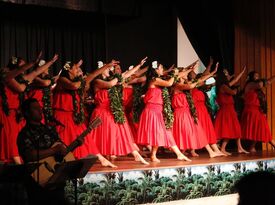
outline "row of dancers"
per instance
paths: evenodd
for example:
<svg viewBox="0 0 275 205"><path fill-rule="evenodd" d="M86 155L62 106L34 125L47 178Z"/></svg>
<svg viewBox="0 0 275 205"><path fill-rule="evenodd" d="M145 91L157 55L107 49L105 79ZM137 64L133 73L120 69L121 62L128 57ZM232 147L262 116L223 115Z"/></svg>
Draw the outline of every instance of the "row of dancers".
<svg viewBox="0 0 275 205"><path fill-rule="evenodd" d="M240 121L235 110L233 96L237 94L237 90L235 86L245 72L245 68L237 77L231 77L226 70L218 70L219 64L213 65L212 59L204 72L197 74L198 61L185 68L179 68L171 67L166 70L160 62L155 61L149 66L145 66L147 58L143 59L136 65L123 72L118 61L114 60L105 64L99 61L97 69L84 75L81 68L83 61L75 62L66 62L57 76L50 76L49 68L58 60L58 54L46 62L41 59L42 53L32 62L26 62L23 58L12 57L6 67L1 69L1 81L0 86L1 92L0 115L0 161L21 163L16 143L18 134L25 123L20 114L20 106L25 98L36 98L43 110L43 118L42 122L50 126L54 125L60 137L65 144L69 145L86 129L89 122L99 116L103 124L91 131L85 139L83 145L74 150L74 155L78 158L85 157L90 154L96 155L103 166L117 167L106 158L132 154L135 160L146 165L150 163L142 157L142 147L147 147L151 153L150 158L151 162L160 162L157 156L158 148L163 147L168 148L175 153L179 160L192 161L183 153L189 150L192 157L198 156L196 150L205 148L211 157L231 155L226 149L227 143L232 139L236 140L239 153L249 153L242 147L241 139L252 140L250 152L255 152L255 142L268 142L274 147L275 143L272 138L266 117L266 101L263 88L274 81L275 75L269 79L261 79L256 71L250 72L246 83L243 89L244 107ZM215 75L216 80L217 100L219 108L214 118L206 91L212 86L204 84L206 80ZM218 140L222 140L221 148L217 144ZM92 113L87 111L93 106Z"/></svg>

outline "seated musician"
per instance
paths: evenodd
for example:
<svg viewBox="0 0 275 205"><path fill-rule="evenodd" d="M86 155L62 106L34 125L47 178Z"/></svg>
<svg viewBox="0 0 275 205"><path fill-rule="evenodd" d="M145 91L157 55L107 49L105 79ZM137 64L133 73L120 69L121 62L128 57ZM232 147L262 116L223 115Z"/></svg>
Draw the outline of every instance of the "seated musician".
<svg viewBox="0 0 275 205"><path fill-rule="evenodd" d="M22 109L23 114L26 121L26 125L20 132L18 136L17 142L19 153L25 163L34 162L44 158L57 155L57 154L64 155L66 154L66 146L62 143L58 144L57 146L51 147L55 142L61 141L54 127L48 126L41 123L42 117L42 111L40 106L37 100L33 98L29 98L23 102ZM59 187L53 190L48 190L39 186L31 177L26 184L27 191L30 204L65 204L64 193L64 186Z"/></svg>

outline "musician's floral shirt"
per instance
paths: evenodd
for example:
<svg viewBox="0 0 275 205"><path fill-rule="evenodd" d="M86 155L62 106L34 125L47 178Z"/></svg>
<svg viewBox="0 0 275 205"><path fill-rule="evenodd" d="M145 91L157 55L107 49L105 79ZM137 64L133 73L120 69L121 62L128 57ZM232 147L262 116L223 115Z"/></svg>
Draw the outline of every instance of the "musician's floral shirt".
<svg viewBox="0 0 275 205"><path fill-rule="evenodd" d="M35 124L27 124L20 132L17 139L17 143L20 156L23 158L24 162L26 162L26 153L29 153L30 151L37 150L41 150L50 148L55 142L60 141L59 135L58 134L55 129L55 127L45 125L41 123L40 125Z"/></svg>

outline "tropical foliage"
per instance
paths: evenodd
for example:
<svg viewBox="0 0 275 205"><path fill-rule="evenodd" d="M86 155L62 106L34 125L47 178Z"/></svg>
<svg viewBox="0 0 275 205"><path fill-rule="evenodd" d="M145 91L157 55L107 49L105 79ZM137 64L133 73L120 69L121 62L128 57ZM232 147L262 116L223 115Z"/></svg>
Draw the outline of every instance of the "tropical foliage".
<svg viewBox="0 0 275 205"><path fill-rule="evenodd" d="M175 174L168 177L160 175L160 170L153 170L141 171L141 177L137 177L133 179L125 179L123 172L117 173L112 173L104 174L104 179L98 183L84 183L81 180L78 184L78 203L85 205L103 204L106 205L123 205L166 202L167 201L186 199L191 199L210 196L216 196L234 193L234 184L243 176L253 171L260 171L264 170L272 172L275 172L275 169L268 167L267 162L258 161L254 170L248 170L245 163L237 163L233 165L234 169L227 172L221 170L221 166L217 165L208 166L205 173L200 174L192 173L193 168L179 168L175 169ZM73 204L74 202L74 187L72 182L68 182L65 191L67 199Z"/></svg>

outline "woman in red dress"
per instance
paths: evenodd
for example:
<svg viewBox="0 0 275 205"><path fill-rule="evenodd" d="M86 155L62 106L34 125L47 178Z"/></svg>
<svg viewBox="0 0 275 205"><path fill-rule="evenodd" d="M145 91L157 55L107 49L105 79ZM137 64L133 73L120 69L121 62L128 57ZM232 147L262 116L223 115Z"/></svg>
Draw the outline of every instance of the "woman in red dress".
<svg viewBox="0 0 275 205"><path fill-rule="evenodd" d="M222 145L220 150L227 155L231 155L232 154L226 151L226 146L230 139L236 139L237 141L238 153L249 153L245 150L244 150L241 144L241 130L236 111L235 111L233 95L237 95L237 90L230 87L235 84L241 77L246 69L242 69L244 70L235 78L229 82L229 76L223 71L219 72L216 80L217 90L217 102L219 106L219 110L218 111L214 122L214 126L216 134L219 139L223 139Z"/></svg>
<svg viewBox="0 0 275 205"><path fill-rule="evenodd" d="M57 80L58 80L59 76L59 75L52 77L49 75L49 71L47 70L34 79L33 83L31 84L29 92L27 93L28 97L29 98L33 98L37 99L41 107L43 112L43 116L42 123L47 124L52 123L53 119L52 100L52 91ZM46 63L44 60L40 60L38 66L42 66Z"/></svg>
<svg viewBox="0 0 275 205"><path fill-rule="evenodd" d="M220 155L214 152L211 148L208 143L207 137L204 130L201 125L200 121L198 120L196 111L190 90L194 89L197 85L209 78L207 75L201 78L196 82L188 82L187 77L188 73L194 69L192 68L188 70L185 76L181 77L178 82L174 85L173 89L172 106L174 110L174 115L173 134L176 142L178 146L181 150L191 150L191 155L197 158L198 154L194 150L199 149L205 147L209 154L209 155L212 158Z"/></svg>
<svg viewBox="0 0 275 205"><path fill-rule="evenodd" d="M145 82L146 80L145 76L143 77L139 77L142 75L148 70L148 66L147 68L140 69L144 64L146 61L147 57L146 57L136 66L131 68L130 66L129 71L134 71L134 74L127 79L126 82L123 83L123 103L125 114L132 132L134 139L135 142L136 140L137 130L138 124L134 122L133 115L134 91L135 93L137 84L139 84Z"/></svg>
<svg viewBox="0 0 275 205"><path fill-rule="evenodd" d="M242 135L243 139L249 140L253 141L250 148L250 152L256 152L255 146L257 142L261 142L270 143L275 148L275 142L272 138L271 132L266 118L267 108L265 95L262 90L265 85L270 84L275 80L275 76L274 76L267 80L261 79L260 80L258 72L253 71L248 74L248 80L244 89L244 108L241 119Z"/></svg>
<svg viewBox="0 0 275 205"><path fill-rule="evenodd" d="M70 62L66 63L57 82L57 85L54 91L53 99L53 103L54 115L57 121L59 121L62 126L57 126L57 131L59 135L63 142L67 145L71 144L83 131L87 129L85 122L84 107L84 97L85 89L89 88L89 84L93 79L104 71L109 66L109 64L105 66L100 69L93 72L86 77L85 80L80 75L80 67L82 63L82 59L78 63L74 64ZM75 157L80 158L86 157L87 155L92 154L97 156L103 166L116 167L101 155L96 146L92 137L91 133L85 137L83 145L75 149L73 153L74 153Z"/></svg>
<svg viewBox="0 0 275 205"><path fill-rule="evenodd" d="M205 81L200 82L202 83L197 84L197 87L192 90L192 96L199 120L201 125L204 130L207 137L207 140L211 147L214 151L215 152L220 155L225 155L225 154L221 152L216 143L217 143L217 139L214 127L211 118L212 111L208 101L209 100L207 95L204 90L201 89L202 86L205 86ZM207 68L203 73L197 75L194 71L190 72L189 77L193 80L197 79L203 76L210 75L207 78L212 76L210 72L210 69ZM216 73L219 64L217 62L215 71L211 73L213 74ZM212 63L207 67L211 68Z"/></svg>
<svg viewBox="0 0 275 205"><path fill-rule="evenodd" d="M38 62L39 58L35 61L30 63L26 63L21 59L14 57L10 60L9 65L1 71L1 80L0 85L1 89L0 116L0 161L9 162L13 162L17 164L21 163L17 147L17 136L19 132L24 125L24 121L20 117L20 104L21 100L24 100L24 92L28 86L31 81L36 77L49 68L49 66L55 62L58 58L56 55L54 58L43 66L36 69L36 71L33 71L27 74L21 74L24 72L34 66Z"/></svg>
<svg viewBox="0 0 275 205"><path fill-rule="evenodd" d="M183 160L190 161L184 154L182 154L176 144L171 131L170 128L171 125L166 126L163 113L164 109L163 89L172 86L174 82L174 76L167 80L164 80L160 77L163 76L163 66L155 61L152 64L152 68L149 68L147 75L147 83L148 89L145 95L144 99L145 107L141 114L140 119L137 136L137 144L144 145L152 145L151 158L151 162L160 162L156 155L157 151L160 146L171 148L175 153L179 160ZM170 98L169 95L165 97Z"/></svg>
<svg viewBox="0 0 275 205"><path fill-rule="evenodd" d="M110 156L121 156L126 155L131 153L135 158L135 160L147 165L148 163L140 155L133 139L132 133L127 120L124 113L123 106L123 91L122 85L118 85L118 79L120 79L123 84L124 77L129 78L128 74L122 75L118 74L118 73L110 75L110 69L106 69L102 74L102 76L94 81L94 90L95 96L94 98L96 106L92 114L91 119L93 119L96 117L100 117L102 121L102 126L95 128L97 129L92 130L92 134L96 144L103 155Z"/></svg>

